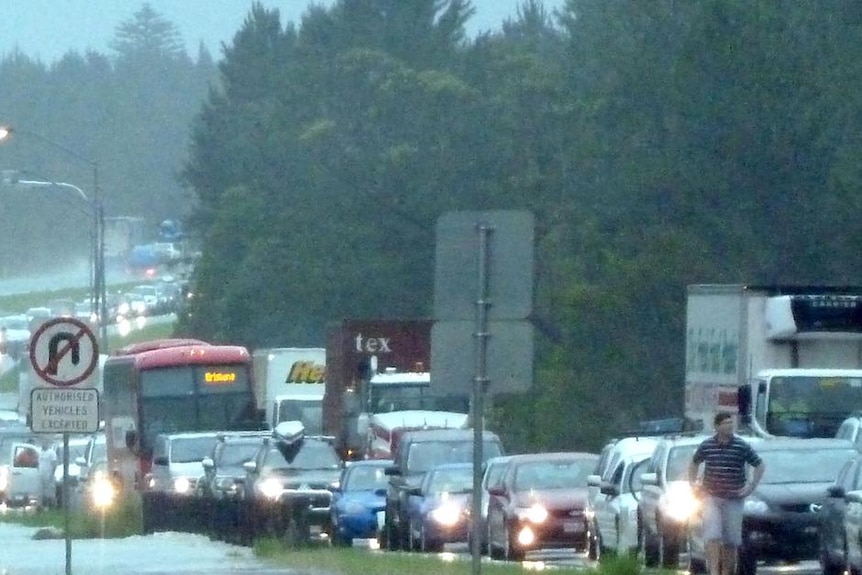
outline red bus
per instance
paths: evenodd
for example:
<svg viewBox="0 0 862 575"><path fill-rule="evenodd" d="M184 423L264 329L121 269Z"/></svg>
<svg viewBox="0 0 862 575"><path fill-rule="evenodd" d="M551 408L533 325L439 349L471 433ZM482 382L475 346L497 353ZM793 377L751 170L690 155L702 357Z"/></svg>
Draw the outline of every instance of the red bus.
<svg viewBox="0 0 862 575"><path fill-rule="evenodd" d="M261 424L255 403L253 388L251 355L244 346L212 345L199 340L179 339L163 339L128 346L114 352L105 362L103 369L102 406L110 468L126 487L140 488L141 480L151 469L154 440L158 434L175 432L259 429Z"/></svg>

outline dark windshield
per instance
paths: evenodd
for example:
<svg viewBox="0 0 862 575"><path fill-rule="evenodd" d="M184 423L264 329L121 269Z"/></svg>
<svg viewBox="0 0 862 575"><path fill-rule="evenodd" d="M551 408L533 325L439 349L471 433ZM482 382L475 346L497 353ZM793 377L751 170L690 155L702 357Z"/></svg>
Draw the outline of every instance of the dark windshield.
<svg viewBox="0 0 862 575"><path fill-rule="evenodd" d="M225 443L220 452L219 457L218 465L223 466L240 466L246 462L252 460L255 456L260 446L262 439L254 443Z"/></svg>
<svg viewBox="0 0 862 575"><path fill-rule="evenodd" d="M293 453L289 450L280 449L277 443L268 450L263 463L264 470L272 471L295 470L336 469L341 467L340 459L332 446L324 441L317 441L305 440L293 459L288 459Z"/></svg>
<svg viewBox="0 0 862 575"><path fill-rule="evenodd" d="M184 463L202 461L204 457L210 456L217 441L216 435L191 438L176 438L171 441L171 447L170 458L172 462L179 463Z"/></svg>
<svg viewBox="0 0 862 575"><path fill-rule="evenodd" d="M781 436L808 437L833 437L842 420L855 408L862 405L862 378L838 376L828 376L818 377L796 375L771 377L769 388L768 413L766 417L766 428L770 433Z"/></svg>
<svg viewBox="0 0 862 575"><path fill-rule="evenodd" d="M345 483L342 487L345 491L368 491L386 488L388 484L388 478L384 472L385 466L360 465L350 468L346 474Z"/></svg>
<svg viewBox="0 0 862 575"><path fill-rule="evenodd" d="M407 468L411 472L426 472L435 466L447 463L469 463L473 461L473 441L429 441L414 443L411 447L408 456ZM502 455L500 444L494 440L486 440L483 444L483 460Z"/></svg>
<svg viewBox="0 0 862 575"><path fill-rule="evenodd" d="M587 486L587 478L595 469L596 459L574 459L572 460L555 460L528 462L520 464L515 471L514 485L517 490L542 489L561 489Z"/></svg>
<svg viewBox="0 0 862 575"><path fill-rule="evenodd" d="M467 395L440 396L431 394L430 385L426 384L404 385L389 387L382 385L371 386L371 413L386 413L407 410L426 410L449 411L459 413L468 413L469 403Z"/></svg>

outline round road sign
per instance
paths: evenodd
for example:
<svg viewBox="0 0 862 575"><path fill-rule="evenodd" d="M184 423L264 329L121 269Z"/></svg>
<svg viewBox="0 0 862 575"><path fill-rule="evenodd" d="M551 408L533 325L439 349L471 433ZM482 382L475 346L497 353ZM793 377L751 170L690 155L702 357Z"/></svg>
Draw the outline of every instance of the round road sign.
<svg viewBox="0 0 862 575"><path fill-rule="evenodd" d="M47 320L30 338L30 361L38 377L49 384L60 387L67 387L75 385L87 379L97 367L99 356L98 343L91 329L84 323L74 318L64 317Z"/></svg>

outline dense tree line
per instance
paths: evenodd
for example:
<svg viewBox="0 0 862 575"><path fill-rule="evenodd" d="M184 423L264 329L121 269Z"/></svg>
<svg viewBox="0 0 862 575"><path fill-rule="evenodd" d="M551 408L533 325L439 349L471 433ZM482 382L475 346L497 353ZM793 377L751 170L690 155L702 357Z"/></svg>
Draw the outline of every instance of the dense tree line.
<svg viewBox="0 0 862 575"><path fill-rule="evenodd" d="M741 0L672 1L570 0L559 14L548 14L538 0L524 0L518 15L498 32L470 40L463 31L473 11L468 0L342 0L331 8L311 8L299 26L281 24L278 12L255 6L218 63L218 77L191 123L191 143L180 179L195 199L190 220L205 249L196 273L198 295L182 333L251 346L322 345L326 322L348 317L430 317L433 313L435 222L451 210L528 209L536 215L536 376L533 391L519 398L495 397L495 422L514 449L592 447L641 418L682 413L685 285L692 283L858 283L852 263L861 232L855 216L861 174L857 159L860 60L855 57L862 17L854 3L745 2ZM88 110L119 106L111 76L164 90L164 79L115 71L120 64L91 55L80 66L94 76L98 62L113 73L92 82ZM181 158L178 112L170 121L174 139L154 151L126 131L136 120L130 107L124 128L90 132L95 142L116 139L124 161L155 152ZM200 61L186 64L186 82L197 69L195 90L210 78ZM146 61L183 61L165 49Z"/></svg>

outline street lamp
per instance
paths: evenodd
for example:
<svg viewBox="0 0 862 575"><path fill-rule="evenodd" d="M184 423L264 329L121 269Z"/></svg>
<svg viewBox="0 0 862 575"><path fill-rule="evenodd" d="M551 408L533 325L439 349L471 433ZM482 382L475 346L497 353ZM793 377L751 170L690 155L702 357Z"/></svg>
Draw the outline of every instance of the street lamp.
<svg viewBox="0 0 862 575"><path fill-rule="evenodd" d="M93 179L92 198L88 198L84 192L79 188L70 184L53 182L37 181L28 181L33 185L48 185L61 187L74 188L93 210L93 253L92 286L93 310L99 318L99 330L100 340L103 352L107 352L108 345L107 330L107 309L104 253L105 249L104 226L104 213L100 198L99 175L97 162L82 155L75 150L38 133L17 129L10 126L0 126L0 142L10 139L14 135L19 134L32 137L58 149L70 156L89 165L92 169Z"/></svg>

